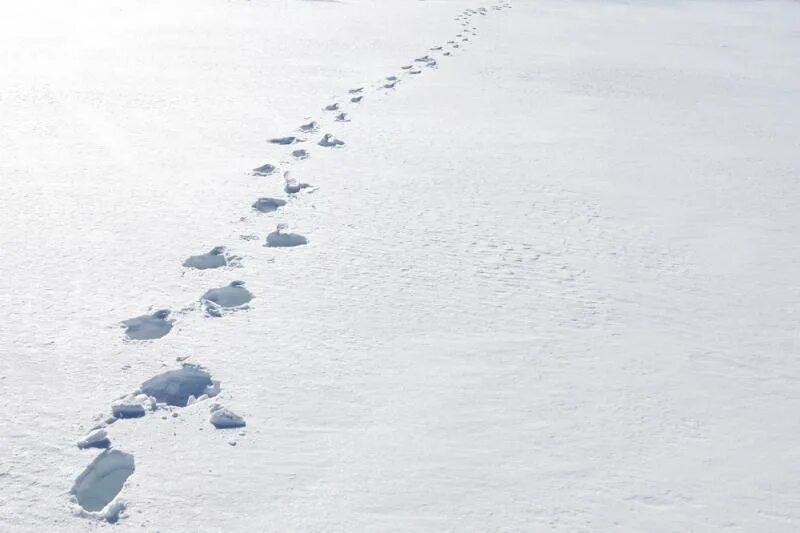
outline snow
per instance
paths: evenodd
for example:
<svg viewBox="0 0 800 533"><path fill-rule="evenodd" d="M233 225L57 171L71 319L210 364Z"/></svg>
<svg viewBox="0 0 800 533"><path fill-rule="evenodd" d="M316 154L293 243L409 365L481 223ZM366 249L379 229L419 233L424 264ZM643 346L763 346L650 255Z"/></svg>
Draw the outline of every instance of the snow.
<svg viewBox="0 0 800 533"><path fill-rule="evenodd" d="M109 530L135 531L321 531L797 531L800 521L798 339L800 249L797 141L800 118L799 12L790 0L631 2L516 0L510 10L478 12L481 2L389 0L230 0L35 0L0 3L0 254L0 294L5 310L0 326L0 383L4 392L0 440L0 532ZM230 286L230 268L184 268L186 258L221 245L243 258L235 275L258 300L217 321L208 318L197 296ZM161 404L137 389L187 354L225 387L190 391L184 407ZM126 316L176 322L167 335L135 343L118 326ZM247 433L210 427L205 395L246 415ZM313 244L288 250L262 245L279 220ZM288 199L275 215L256 215L249 206L264 196ZM74 446L99 428L114 446L106 452ZM286 171L320 189L286 198ZM347 142L342 150L317 146L324 132ZM307 142L284 145L267 141L285 135L307 136ZM302 146L312 157L296 160L290 152ZM97 454L129 454L93 464Z"/></svg>

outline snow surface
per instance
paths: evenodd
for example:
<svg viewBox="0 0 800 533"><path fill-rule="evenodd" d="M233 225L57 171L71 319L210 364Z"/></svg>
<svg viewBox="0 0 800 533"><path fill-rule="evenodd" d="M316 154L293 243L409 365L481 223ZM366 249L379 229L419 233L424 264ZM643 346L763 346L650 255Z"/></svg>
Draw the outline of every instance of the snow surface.
<svg viewBox="0 0 800 533"><path fill-rule="evenodd" d="M0 294L5 310L0 326L0 532L111 530L101 519L121 518L113 531L557 531L797 531L800 527L800 390L797 386L800 306L800 179L800 9L790 0L608 2L567 0L516 0L509 11L460 14L481 4L457 0L353 0L334 2L290 0L33 0L0 2ZM162 409L132 390L188 355L224 384L218 401L248 417L246 435L212 429L204 402ZM223 320L209 320L195 302L206 289L229 284L228 269L186 270L182 261L214 244L235 247L254 305ZM321 187L315 195L298 195L279 210L280 218L313 243L288 251L261 245L278 221L250 212L255 198L284 196L282 174L289 169ZM163 338L130 343L118 327L121 319L169 308L177 325ZM267 142L308 126L347 141L340 151L303 143L312 157L296 161L289 146ZM100 453L74 444L102 424L114 448ZM107 417L111 402L138 404L144 417L116 421Z"/></svg>

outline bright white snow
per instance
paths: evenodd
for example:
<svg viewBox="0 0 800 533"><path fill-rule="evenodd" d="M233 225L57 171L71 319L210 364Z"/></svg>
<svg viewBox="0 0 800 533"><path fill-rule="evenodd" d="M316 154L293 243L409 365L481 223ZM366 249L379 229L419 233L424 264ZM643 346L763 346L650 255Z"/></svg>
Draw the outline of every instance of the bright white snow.
<svg viewBox="0 0 800 533"><path fill-rule="evenodd" d="M789 0L609 2L566 0L516 0L510 10L481 12L481 2L397 0L225 0L34 0L0 3L0 295L5 311L0 327L0 426L0 531L95 531L122 515L114 531L298 531L797 531L800 526L798 350L800 185L797 139L800 135L800 10ZM213 430L204 405L162 409L143 393L123 397L188 353L226 385L218 400L247 414L247 433ZM188 271L182 262L212 244L233 248L245 259L236 276L268 304L239 309L226 320L209 320L197 304L197 296L231 281L227 269ZM289 253L261 244L275 224L249 209L256 198L283 197L286 171L312 177L318 193L296 195L280 209L281 219L313 243ZM130 342L117 326L122 318L139 317L150 305L179 317L181 330L144 342ZM74 446L108 415L110 404L144 415L103 426L114 448L106 452ZM324 132L348 142L344 150L316 145ZM267 140L288 134L307 135L308 143L284 145ZM291 157L302 146L310 158Z"/></svg>

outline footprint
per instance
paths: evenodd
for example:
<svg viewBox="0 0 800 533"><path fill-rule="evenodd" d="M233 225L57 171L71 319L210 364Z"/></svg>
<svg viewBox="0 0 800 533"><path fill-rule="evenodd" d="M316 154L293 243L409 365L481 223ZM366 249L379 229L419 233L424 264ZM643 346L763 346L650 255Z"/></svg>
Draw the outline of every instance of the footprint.
<svg viewBox="0 0 800 533"><path fill-rule="evenodd" d="M395 81L393 81L383 85L383 88L388 89L394 89L396 85L399 82Z"/></svg>
<svg viewBox="0 0 800 533"><path fill-rule="evenodd" d="M225 254L225 247L221 246L216 246L205 254L197 255L188 257L183 263L183 267L203 270L224 267L228 265L228 259Z"/></svg>
<svg viewBox="0 0 800 533"><path fill-rule="evenodd" d="M350 89L348 92L351 94L358 94L362 92L363 91L363 87L359 87L359 88Z"/></svg>
<svg viewBox="0 0 800 533"><path fill-rule="evenodd" d="M341 112L336 116L335 120L338 122L348 122L350 121L349 117L346 112Z"/></svg>
<svg viewBox="0 0 800 533"><path fill-rule="evenodd" d="M201 298L208 314L212 316L221 316L222 310L240 307L250 302L254 297L252 293L243 286L245 282L239 281L233 281L227 286L208 290Z"/></svg>
<svg viewBox="0 0 800 533"><path fill-rule="evenodd" d="M453 48L458 48L461 46L458 44L453 44Z"/></svg>
<svg viewBox="0 0 800 533"><path fill-rule="evenodd" d="M422 71L418 69L415 69L410 71L410 74L415 75L420 74Z"/></svg>
<svg viewBox="0 0 800 533"><path fill-rule="evenodd" d="M310 153L303 149L299 149L291 152L292 156L298 159L305 159L309 157L310 157Z"/></svg>
<svg viewBox="0 0 800 533"><path fill-rule="evenodd" d="M126 334L129 339L134 340L152 340L162 338L170 332L173 326L174 320L168 319L171 311L164 309L156 312L150 315L143 315L123 321L122 324L126 329Z"/></svg>
<svg viewBox="0 0 800 533"><path fill-rule="evenodd" d="M412 68L412 65L404 65L400 67L402 68L400 69L407 70L408 70Z"/></svg>
<svg viewBox="0 0 800 533"><path fill-rule="evenodd" d="M292 195L296 194L305 189L312 188L310 184L303 182L297 182L295 179L291 178L287 171L284 176L285 184L284 190L288 195Z"/></svg>
<svg viewBox="0 0 800 533"><path fill-rule="evenodd" d="M219 382L212 380L211 374L199 365L184 364L182 368L165 372L155 376L144 382L140 389L141 393L153 398L159 403L171 406L184 407L201 398L216 396L219 392Z"/></svg>
<svg viewBox="0 0 800 533"><path fill-rule="evenodd" d="M437 61L433 60L432 60L426 63L426 65L427 67L432 68L437 68L438 66L438 65Z"/></svg>
<svg viewBox="0 0 800 533"><path fill-rule="evenodd" d="M398 77L393 75L385 78L388 81L397 81L398 79Z"/></svg>
<svg viewBox="0 0 800 533"><path fill-rule="evenodd" d="M312 121L310 122L302 125L298 128L300 132L309 133L314 132L318 130L319 126L317 122L316 121Z"/></svg>
<svg viewBox="0 0 800 533"><path fill-rule="evenodd" d="M434 47L433 47L429 50L436 51L442 50L442 46L436 46Z"/></svg>
<svg viewBox="0 0 800 533"><path fill-rule="evenodd" d="M266 242L266 246L271 247L293 247L307 244L308 240L302 235L290 233L283 233L283 230L287 229L287 224L279 224L274 232L270 233L267 237Z"/></svg>
<svg viewBox="0 0 800 533"><path fill-rule="evenodd" d="M211 409L210 423L217 429L228 429L245 427L247 422L241 417L223 406L216 404Z"/></svg>
<svg viewBox="0 0 800 533"><path fill-rule="evenodd" d="M298 138L293 136L289 136L285 137L273 138L268 141L273 144L286 145L290 145L296 142L298 142Z"/></svg>
<svg viewBox="0 0 800 533"><path fill-rule="evenodd" d="M447 44L455 44L455 41L451 40L447 41Z"/></svg>
<svg viewBox="0 0 800 533"><path fill-rule="evenodd" d="M333 137L331 133L326 133L322 139L318 143L319 146L328 147L335 147L342 146L346 143L338 139Z"/></svg>
<svg viewBox="0 0 800 533"><path fill-rule="evenodd" d="M276 211L278 208L286 205L286 201L279 199L268 197L262 197L252 204L252 208L262 213L268 213Z"/></svg>
<svg viewBox="0 0 800 533"><path fill-rule="evenodd" d="M339 104L337 103L333 103L335 104L331 104L325 107L324 110L329 111L334 111L339 110Z"/></svg>
<svg viewBox="0 0 800 533"><path fill-rule="evenodd" d="M125 507L121 502L112 503L121 491L127 480L135 471L134 455L113 449L104 451L95 458L76 479L70 492L82 509L92 517L104 519L111 523L117 522L121 513Z"/></svg>
<svg viewBox="0 0 800 533"><path fill-rule="evenodd" d="M426 62L431 60L430 56L426 55L415 59L414 61L417 62Z"/></svg>
<svg viewBox="0 0 800 533"><path fill-rule="evenodd" d="M363 95L358 96L354 97L353 97L349 100L354 103L358 103L362 101L363 97Z"/></svg>
<svg viewBox="0 0 800 533"><path fill-rule="evenodd" d="M107 431L103 428L97 428L89 433L86 437L77 443L77 448L82 449L97 448L106 449L110 447L110 441L107 435Z"/></svg>
<svg viewBox="0 0 800 533"><path fill-rule="evenodd" d="M258 176L268 176L272 174L276 171L276 166L269 164L265 164L257 168L253 169L253 175Z"/></svg>

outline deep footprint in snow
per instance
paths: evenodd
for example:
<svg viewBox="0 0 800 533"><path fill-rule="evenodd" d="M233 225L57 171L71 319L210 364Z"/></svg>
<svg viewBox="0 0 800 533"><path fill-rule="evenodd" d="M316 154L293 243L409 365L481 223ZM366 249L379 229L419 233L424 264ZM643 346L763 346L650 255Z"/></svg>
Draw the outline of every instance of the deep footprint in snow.
<svg viewBox="0 0 800 533"><path fill-rule="evenodd" d="M383 88L388 89L393 89L395 88L398 81L391 81L393 82L385 83L383 86Z"/></svg>
<svg viewBox="0 0 800 533"><path fill-rule="evenodd" d="M219 268L228 266L229 261L225 254L225 247L221 246L216 246L207 253L188 257L183 263L183 267L202 270Z"/></svg>
<svg viewBox="0 0 800 533"><path fill-rule="evenodd" d="M109 448L111 443L107 435L106 429L102 428L97 428L92 431L83 439L77 443L77 447L80 449L96 448L105 449Z"/></svg>
<svg viewBox="0 0 800 533"><path fill-rule="evenodd" d="M211 415L209 421L216 429L224 429L241 428L246 426L246 423L244 419L230 410L218 404L211 407Z"/></svg>
<svg viewBox="0 0 800 533"><path fill-rule="evenodd" d="M285 224L279 224L274 232L269 234L266 239L266 247L292 247L305 245L309 242L304 236L297 234L283 232L289 227Z"/></svg>
<svg viewBox="0 0 800 533"><path fill-rule="evenodd" d="M153 398L159 403L171 406L184 407L199 399L216 396L219 392L219 383L213 380L210 373L198 365L185 364L182 368L165 372L155 376L144 382L140 388L141 393Z"/></svg>
<svg viewBox="0 0 800 533"><path fill-rule="evenodd" d="M363 97L363 95L359 95L351 98L350 101L354 103L359 103L362 101Z"/></svg>
<svg viewBox="0 0 800 533"><path fill-rule="evenodd" d="M410 71L410 74L414 75L421 74L422 71L418 69L415 69Z"/></svg>
<svg viewBox="0 0 800 533"><path fill-rule="evenodd" d="M285 184L284 191L289 195L294 195L305 189L311 188L310 184L303 182L297 182L295 179L291 178L289 172L286 172L284 175Z"/></svg>
<svg viewBox="0 0 800 533"><path fill-rule="evenodd" d="M83 510L98 518L103 518L112 523L117 521L124 505L120 503L111 504L121 491L126 481L135 471L134 455L113 449L104 451L96 457L76 479L70 492Z"/></svg>
<svg viewBox="0 0 800 533"><path fill-rule="evenodd" d="M227 286L208 290L201 298L208 314L212 316L221 316L223 309L232 309L241 307L250 302L254 297L252 293L244 287L244 282L240 281L233 281Z"/></svg>
<svg viewBox="0 0 800 533"><path fill-rule="evenodd" d="M170 332L173 326L174 320L169 319L170 311L165 309L159 310L149 315L142 315L123 321L122 324L126 331L126 336L132 340L152 340L162 338Z"/></svg>
<svg viewBox="0 0 800 533"><path fill-rule="evenodd" d="M350 89L348 92L351 94L358 94L362 92L363 91L363 87L359 87L359 88Z"/></svg>
<svg viewBox="0 0 800 533"><path fill-rule="evenodd" d="M309 133L317 131L319 129L319 125L316 121L312 121L310 122L302 125L297 129L300 131L304 133Z"/></svg>
<svg viewBox="0 0 800 533"><path fill-rule="evenodd" d="M279 208L286 205L286 201L285 200L268 197L262 197L255 201L252 205L253 209L262 213L268 213L276 211Z"/></svg>
<svg viewBox="0 0 800 533"><path fill-rule="evenodd" d="M276 171L276 167L270 164L266 164L256 168L252 170L254 176L268 176L272 174Z"/></svg>
<svg viewBox="0 0 800 533"><path fill-rule="evenodd" d="M333 137L331 133L326 133L323 137L318 143L319 146L326 147L336 147L343 146L345 143L339 139Z"/></svg>
<svg viewBox="0 0 800 533"><path fill-rule="evenodd" d="M310 153L303 149L300 149L292 151L291 155L296 158L299 159L306 159L310 157Z"/></svg>
<svg viewBox="0 0 800 533"><path fill-rule="evenodd" d="M335 104L331 104L325 107L324 110L329 111L334 111L339 110L339 104L337 103L333 103Z"/></svg>
<svg viewBox="0 0 800 533"><path fill-rule="evenodd" d="M346 112L342 112L337 115L335 120L338 122L348 122L350 121L349 117Z"/></svg>
<svg viewBox="0 0 800 533"><path fill-rule="evenodd" d="M400 69L407 70L408 70L412 68L412 65L405 65L400 67L402 68Z"/></svg>
<svg viewBox="0 0 800 533"><path fill-rule="evenodd" d="M295 143L299 141L298 137L290 136L285 137L273 138L269 140L269 143L283 145L290 145Z"/></svg>
<svg viewBox="0 0 800 533"><path fill-rule="evenodd" d="M393 75L392 76L388 76L385 78L387 82L388 81L394 81L398 80L398 77Z"/></svg>

